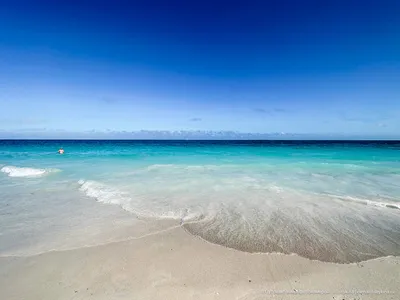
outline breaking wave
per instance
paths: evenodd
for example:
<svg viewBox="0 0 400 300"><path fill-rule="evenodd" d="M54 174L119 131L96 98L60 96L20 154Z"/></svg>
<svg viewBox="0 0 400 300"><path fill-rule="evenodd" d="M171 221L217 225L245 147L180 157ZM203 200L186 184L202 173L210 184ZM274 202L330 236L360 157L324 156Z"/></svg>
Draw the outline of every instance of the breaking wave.
<svg viewBox="0 0 400 300"><path fill-rule="evenodd" d="M61 170L55 169L40 169L24 167L6 166L5 166L0 169L0 171L6 174L10 177L40 177L48 174L54 172L58 172Z"/></svg>
<svg viewBox="0 0 400 300"><path fill-rule="evenodd" d="M166 210L159 207L154 203L151 206L150 201L146 202L139 194L136 199L127 193L120 190L96 181L88 180L90 181L79 180L80 190L86 194L86 196L93 198L102 203L118 205L127 211L134 214L139 217L144 218L169 219L179 220L182 222L191 221L200 218L200 214L193 213L190 209Z"/></svg>
<svg viewBox="0 0 400 300"><path fill-rule="evenodd" d="M374 207L385 208L400 209L400 202L386 201L378 201L365 199L352 197L348 196L332 196L334 197L341 200L346 201L348 201L365 205L376 206Z"/></svg>

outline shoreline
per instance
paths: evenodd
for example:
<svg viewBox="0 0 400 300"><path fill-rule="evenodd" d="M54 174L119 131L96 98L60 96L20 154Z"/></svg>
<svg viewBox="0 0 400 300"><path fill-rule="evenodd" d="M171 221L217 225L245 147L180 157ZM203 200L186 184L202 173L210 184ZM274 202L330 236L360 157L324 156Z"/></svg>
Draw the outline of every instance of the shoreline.
<svg viewBox="0 0 400 300"><path fill-rule="evenodd" d="M397 299L400 295L400 288L397 283L400 266L400 257L392 256L377 258L359 263L340 264L310 260L294 254L268 253L248 253L210 243L188 233L179 226L175 226L122 241L67 250L57 250L31 256L0 256L0 288L5 299L237 299L241 300L286 299Z"/></svg>
<svg viewBox="0 0 400 300"><path fill-rule="evenodd" d="M303 256L297 253L271 252L261 252L251 251L253 252L238 249L221 244L215 243L206 239L199 235L192 233L184 227L185 224L178 224L178 222L170 220L166 221L157 220L159 221L153 222L156 228L160 227L161 229L154 231L150 231L142 235L123 238L120 240L111 241L89 245L85 245L61 249L53 249L31 254L22 255L4 254L0 254L0 260L4 258L13 258L17 259L22 258L29 258L48 254L49 253L59 253L72 251L76 251L82 249L94 248L107 246L139 240L158 235L179 229L192 238L197 239L202 242L216 247L221 247L229 251L233 251L246 254L247 255L274 255L293 256L314 262L318 262L326 264L341 265L357 265L362 263L381 259L392 258L400 258L400 256L391 255L376 257L360 261L348 262L342 262L324 261ZM163 229L164 223L169 224L167 223L177 224Z"/></svg>

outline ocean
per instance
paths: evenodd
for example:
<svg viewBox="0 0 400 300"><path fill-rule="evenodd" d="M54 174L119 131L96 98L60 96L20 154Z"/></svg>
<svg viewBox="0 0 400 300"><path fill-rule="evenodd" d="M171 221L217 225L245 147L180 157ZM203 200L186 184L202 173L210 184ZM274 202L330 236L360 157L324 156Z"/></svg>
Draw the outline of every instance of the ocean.
<svg viewBox="0 0 400 300"><path fill-rule="evenodd" d="M400 142L367 141L109 141L4 140L0 142L0 255L30 255L53 250L61 250L94 245L129 238L126 234L145 224L164 221L171 221L184 228L187 232L212 243L242 251L293 253L307 258L338 263L356 262L389 255L400 255ZM66 154L60 155L56 152L62 146Z"/></svg>

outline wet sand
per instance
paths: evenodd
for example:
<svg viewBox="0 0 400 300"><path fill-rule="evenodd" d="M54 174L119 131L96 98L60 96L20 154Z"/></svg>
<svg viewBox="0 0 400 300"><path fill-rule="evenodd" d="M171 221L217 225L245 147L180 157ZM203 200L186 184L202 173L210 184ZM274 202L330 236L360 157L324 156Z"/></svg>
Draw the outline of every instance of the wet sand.
<svg viewBox="0 0 400 300"><path fill-rule="evenodd" d="M400 299L400 287L398 283L400 271L400 257L387 257L354 264L338 264L314 261L294 255L274 254L251 254L208 243L187 233L180 226L162 231L148 234L125 241L90 247L61 251L53 251L26 257L0 257L0 281L1 299L166 299L239 299L243 300L290 299Z"/></svg>

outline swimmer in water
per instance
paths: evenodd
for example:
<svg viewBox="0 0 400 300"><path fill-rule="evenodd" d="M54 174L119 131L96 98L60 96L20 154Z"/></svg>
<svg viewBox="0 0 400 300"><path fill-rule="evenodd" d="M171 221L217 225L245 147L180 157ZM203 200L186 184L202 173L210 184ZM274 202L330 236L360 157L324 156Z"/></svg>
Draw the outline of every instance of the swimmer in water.
<svg viewBox="0 0 400 300"><path fill-rule="evenodd" d="M64 152L63 148L60 148L58 151L59 154L64 154Z"/></svg>

